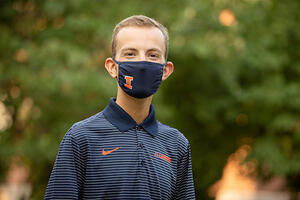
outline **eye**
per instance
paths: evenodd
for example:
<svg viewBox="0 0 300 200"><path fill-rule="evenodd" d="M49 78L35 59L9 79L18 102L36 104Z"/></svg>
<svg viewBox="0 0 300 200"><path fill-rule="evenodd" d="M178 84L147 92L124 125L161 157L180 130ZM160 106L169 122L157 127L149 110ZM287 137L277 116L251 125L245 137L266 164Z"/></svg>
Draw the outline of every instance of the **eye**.
<svg viewBox="0 0 300 200"><path fill-rule="evenodd" d="M154 52L151 52L151 54L150 52L148 56L151 58L149 59L156 59L160 58L160 54Z"/></svg>
<svg viewBox="0 0 300 200"><path fill-rule="evenodd" d="M123 54L123 56L128 57L134 57L136 55L134 51L125 51Z"/></svg>
<svg viewBox="0 0 300 200"><path fill-rule="evenodd" d="M134 53L132 52L127 52L129 53L125 53L125 56L134 56Z"/></svg>
<svg viewBox="0 0 300 200"><path fill-rule="evenodd" d="M159 57L155 54L150 54L150 57L157 58L155 57Z"/></svg>

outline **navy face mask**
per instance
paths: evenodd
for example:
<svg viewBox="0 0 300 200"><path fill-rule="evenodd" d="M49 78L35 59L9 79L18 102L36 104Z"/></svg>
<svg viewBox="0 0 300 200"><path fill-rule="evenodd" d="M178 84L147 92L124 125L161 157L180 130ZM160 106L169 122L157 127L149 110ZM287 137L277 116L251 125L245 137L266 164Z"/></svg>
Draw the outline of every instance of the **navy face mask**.
<svg viewBox="0 0 300 200"><path fill-rule="evenodd" d="M156 92L160 85L162 80L163 71L164 67L167 63L162 64L153 62L143 61L132 61L120 62L113 59L119 66L118 69L118 83L121 88L125 92L129 95L136 98L144 98L148 97L152 95Z"/></svg>

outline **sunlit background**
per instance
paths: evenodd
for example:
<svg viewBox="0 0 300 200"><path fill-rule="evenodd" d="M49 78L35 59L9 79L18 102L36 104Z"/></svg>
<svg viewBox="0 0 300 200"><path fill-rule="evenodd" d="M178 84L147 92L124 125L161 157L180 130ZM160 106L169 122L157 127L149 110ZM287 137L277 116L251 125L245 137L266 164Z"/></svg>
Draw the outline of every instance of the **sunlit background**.
<svg viewBox="0 0 300 200"><path fill-rule="evenodd" d="M42 199L54 162L60 142L71 125L102 110L106 105L111 97L116 95L116 81L109 76L104 67L104 60L111 55L111 34L115 25L121 20L131 15L140 14L155 18L170 30L169 59L175 64L175 70L171 77L164 81L161 88L152 101L156 109L157 119L180 130L191 142L194 180L197 199L236 200L300 200L300 0L154 0L150 1L130 0L0 0L0 200L13 200Z"/></svg>

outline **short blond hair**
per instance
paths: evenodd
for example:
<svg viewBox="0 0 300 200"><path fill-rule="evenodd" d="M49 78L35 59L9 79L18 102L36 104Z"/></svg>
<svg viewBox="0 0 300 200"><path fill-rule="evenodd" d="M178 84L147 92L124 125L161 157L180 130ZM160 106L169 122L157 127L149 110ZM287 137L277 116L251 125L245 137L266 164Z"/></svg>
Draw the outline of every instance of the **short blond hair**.
<svg viewBox="0 0 300 200"><path fill-rule="evenodd" d="M116 47L117 43L116 39L117 35L122 28L131 26L144 27L155 27L159 29L162 33L164 37L165 41L165 58L167 61L168 51L168 45L169 39L168 32L167 28L155 20L146 16L142 15L136 15L126 18L116 25L113 32L112 37L112 55L114 59L116 55Z"/></svg>

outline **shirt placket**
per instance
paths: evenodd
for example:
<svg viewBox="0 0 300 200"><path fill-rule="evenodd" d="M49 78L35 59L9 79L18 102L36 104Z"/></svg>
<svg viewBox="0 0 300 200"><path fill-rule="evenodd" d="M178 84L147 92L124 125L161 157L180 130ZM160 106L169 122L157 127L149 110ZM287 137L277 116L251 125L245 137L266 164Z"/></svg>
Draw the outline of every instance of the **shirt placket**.
<svg viewBox="0 0 300 200"><path fill-rule="evenodd" d="M145 199L149 199L150 197L150 196L147 185L149 184L147 180L146 169L147 165L147 161L145 159L145 148L141 134L145 134L146 133L142 126L136 125L134 129L135 130L136 138L136 146L138 159L137 160L138 164L137 162L138 169L137 172L137 177L139 184L139 186L142 188L138 188L142 191L143 191L143 194L141 194L140 198Z"/></svg>
<svg viewBox="0 0 300 200"><path fill-rule="evenodd" d="M142 132L143 128L141 126L137 125L136 126L135 128L137 147L139 167L142 171L143 167L145 167L145 159L143 154L144 146L144 145L141 139L140 135Z"/></svg>

